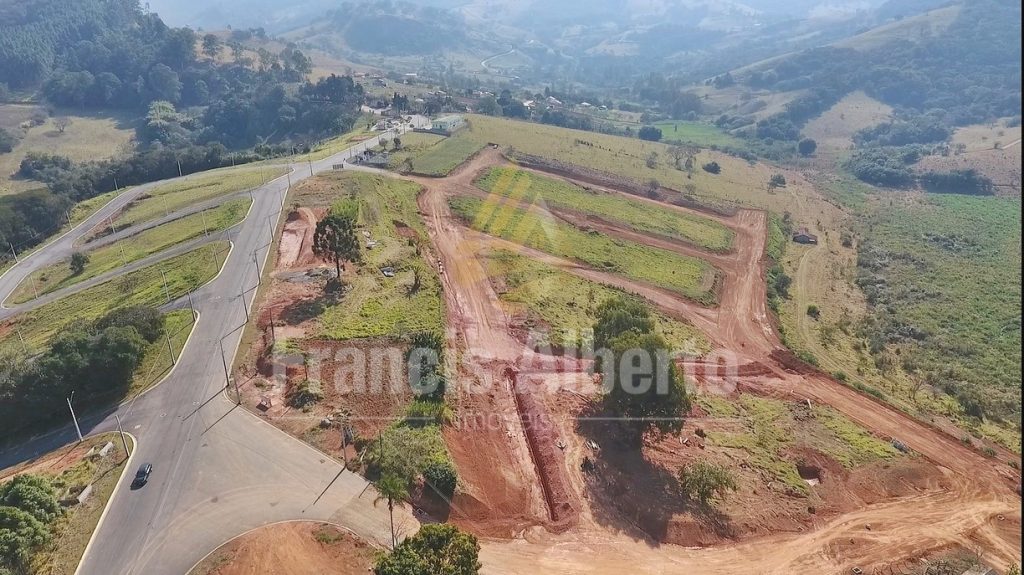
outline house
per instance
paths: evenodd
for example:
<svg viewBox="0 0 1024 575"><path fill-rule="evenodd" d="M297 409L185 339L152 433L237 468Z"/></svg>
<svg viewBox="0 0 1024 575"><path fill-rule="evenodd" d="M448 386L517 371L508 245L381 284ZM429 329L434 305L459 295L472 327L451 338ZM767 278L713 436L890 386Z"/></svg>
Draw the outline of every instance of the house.
<svg viewBox="0 0 1024 575"><path fill-rule="evenodd" d="M807 228L802 228L792 235L792 239L794 242L802 244L817 244L818 240L817 236L808 232Z"/></svg>
<svg viewBox="0 0 1024 575"><path fill-rule="evenodd" d="M464 124L464 120L462 116L453 114L440 117L432 120L430 129L447 132L451 132L459 128Z"/></svg>
<svg viewBox="0 0 1024 575"><path fill-rule="evenodd" d="M554 106L561 106L562 102L552 96L548 96L547 99L547 103Z"/></svg>

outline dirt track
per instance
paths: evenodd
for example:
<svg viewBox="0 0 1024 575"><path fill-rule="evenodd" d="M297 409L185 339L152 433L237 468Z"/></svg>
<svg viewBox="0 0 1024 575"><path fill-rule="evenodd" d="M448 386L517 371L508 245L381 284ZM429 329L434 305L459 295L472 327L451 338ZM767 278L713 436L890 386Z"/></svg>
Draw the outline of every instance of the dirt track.
<svg viewBox="0 0 1024 575"><path fill-rule="evenodd" d="M722 353L732 354L740 363L755 362L767 366L771 374L744 378L744 383L771 395L782 395L828 404L881 437L896 437L945 471L952 486L867 507L835 518L824 527L802 534L770 537L733 545L697 550L634 541L623 535L581 527L560 535L527 535L525 539L486 542L482 555L488 573L548 572L553 573L661 573L691 567L702 573L815 573L885 564L944 545L957 544L986 551L986 559L1000 565L1021 559L1019 498L1012 490L1020 477L1002 461L989 459L959 443L955 438L810 369L791 370L779 363L781 344L771 323L765 299L763 256L766 238L766 217L763 212L742 210L732 217L714 216L736 232L734 252L713 258L723 277L719 308L709 309L652 286L645 285L463 228L448 210L447 199L452 194L476 194L471 179L483 169L504 162L496 150L488 149L445 179L411 178L426 187L419 203L442 264L452 343L474 352L487 372L477 376L494 378L490 394L459 396L459 409L517 413L512 389L501 373L521 359L523 346L510 335L509 324L476 254L486 246L510 249L584 278L620 287L646 298L668 315L687 320L706 333ZM547 523L551 504L541 491L522 426L513 418L505 418L506 428L487 437L453 431L446 434L462 473L468 461L468 492L492 513L512 513L498 530L482 525L481 533L507 537L509 526ZM613 235L622 231L606 225L602 231ZM665 209L691 210L665 204Z"/></svg>

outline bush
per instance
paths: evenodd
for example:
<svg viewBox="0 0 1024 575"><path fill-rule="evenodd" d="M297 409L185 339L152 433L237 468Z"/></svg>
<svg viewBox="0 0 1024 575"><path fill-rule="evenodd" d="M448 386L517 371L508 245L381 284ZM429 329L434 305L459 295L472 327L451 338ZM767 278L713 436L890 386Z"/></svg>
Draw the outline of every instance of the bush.
<svg viewBox="0 0 1024 575"><path fill-rule="evenodd" d="M714 497L723 497L727 491L733 491L737 490L737 485L730 471L722 466L702 460L688 465L679 470L679 476L680 486L685 496L689 498L696 498L700 503L705 504Z"/></svg>
<svg viewBox="0 0 1024 575"><path fill-rule="evenodd" d="M70 258L69 266L73 274L76 275L81 274L84 270L90 259L88 255L82 252L75 251Z"/></svg>
<svg viewBox="0 0 1024 575"><path fill-rule="evenodd" d="M820 310L818 306L814 304L809 304L805 313L810 317L816 320L820 318Z"/></svg>
<svg viewBox="0 0 1024 575"><path fill-rule="evenodd" d="M18 137L0 126L0 153L6 153L11 152L18 141Z"/></svg>
<svg viewBox="0 0 1024 575"><path fill-rule="evenodd" d="M703 164L702 168L708 173L717 174L721 173L721 168L719 164L715 161L711 161L711 162Z"/></svg>
<svg viewBox="0 0 1024 575"><path fill-rule="evenodd" d="M438 495L446 499L450 499L454 494L457 484L457 473L453 465L447 461L429 463L423 471L423 477L429 488Z"/></svg>
<svg viewBox="0 0 1024 575"><path fill-rule="evenodd" d="M324 397L320 381L306 379L299 383L288 395L288 402L290 406L298 408L303 408L321 401Z"/></svg>
<svg viewBox="0 0 1024 575"><path fill-rule="evenodd" d="M660 141L663 135L661 129L653 126L644 126L639 129L638 134L639 138L648 141Z"/></svg>
<svg viewBox="0 0 1024 575"><path fill-rule="evenodd" d="M808 138L803 138L798 144L798 149L799 153L803 156L810 156L814 154L816 150L817 144L815 140Z"/></svg>
<svg viewBox="0 0 1024 575"><path fill-rule="evenodd" d="M449 524L426 524L416 534L399 544L392 552L380 556L374 567L374 575L477 575L481 567L478 557L480 547L476 538Z"/></svg>

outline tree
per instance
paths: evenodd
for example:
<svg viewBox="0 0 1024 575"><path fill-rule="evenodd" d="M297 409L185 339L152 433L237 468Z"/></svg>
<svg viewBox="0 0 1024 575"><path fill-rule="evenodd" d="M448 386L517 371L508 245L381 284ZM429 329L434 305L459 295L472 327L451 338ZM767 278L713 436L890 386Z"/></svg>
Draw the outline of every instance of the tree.
<svg viewBox="0 0 1024 575"><path fill-rule="evenodd" d="M380 557L374 568L374 575L477 575L481 567L479 560L479 543L475 537L461 531L451 524L428 524L421 527L417 533L400 544L390 554Z"/></svg>
<svg viewBox="0 0 1024 575"><path fill-rule="evenodd" d="M0 486L0 504L17 508L28 513L37 520L44 524L49 524L60 514L61 508L52 485L45 476L31 474L23 474Z"/></svg>
<svg viewBox="0 0 1024 575"><path fill-rule="evenodd" d="M702 168L707 172L713 174L719 174L721 171L721 167L716 161L712 161L707 163L703 164Z"/></svg>
<svg viewBox="0 0 1024 575"><path fill-rule="evenodd" d="M13 134L0 126L0 153L6 153L11 152L18 141L18 138Z"/></svg>
<svg viewBox="0 0 1024 575"><path fill-rule="evenodd" d="M379 501L386 501L388 506L390 521L390 527L392 539L392 548L397 547L397 536L395 530L393 513L396 503L401 506L408 496L408 482L403 478L393 474L388 473L380 477L374 484L378 494L374 501L375 506Z"/></svg>
<svg viewBox="0 0 1024 575"><path fill-rule="evenodd" d="M70 269L74 275L78 275L82 273L90 260L89 256L84 253L76 251L72 255L70 259Z"/></svg>
<svg viewBox="0 0 1024 575"><path fill-rule="evenodd" d="M773 191L778 188L785 187L787 184L785 177L781 174L774 174L770 177L767 188L769 193L775 192Z"/></svg>
<svg viewBox="0 0 1024 575"><path fill-rule="evenodd" d="M69 117L65 116L61 116L53 118L53 123L55 127L59 133L64 133L67 127L73 124L73 120Z"/></svg>
<svg viewBox="0 0 1024 575"><path fill-rule="evenodd" d="M343 261L358 261L360 256L358 240L356 236L354 218L331 213L318 222L314 233L312 250L315 254L335 263L337 275L340 282Z"/></svg>
<svg viewBox="0 0 1024 575"><path fill-rule="evenodd" d="M150 69L148 76L148 85L154 96L154 100L165 100L169 102L174 103L180 99L182 86L178 74L168 66L164 64L157 64Z"/></svg>
<svg viewBox="0 0 1024 575"><path fill-rule="evenodd" d="M815 140L809 138L805 138L800 140L798 144L798 150L801 155L805 156L809 156L813 155L817 148L817 144Z"/></svg>
<svg viewBox="0 0 1024 575"><path fill-rule="evenodd" d="M213 59L220 54L223 45L221 40L215 34L207 34L203 37L202 46L202 52L207 56Z"/></svg>
<svg viewBox="0 0 1024 575"><path fill-rule="evenodd" d="M661 129L653 126L644 126L639 129L638 135L640 139L648 141L659 141L662 137L662 133Z"/></svg>
<svg viewBox="0 0 1024 575"><path fill-rule="evenodd" d="M392 141L393 145L393 149L397 151L401 148L401 141L400 137L396 136L395 136Z"/></svg>
<svg viewBox="0 0 1024 575"><path fill-rule="evenodd" d="M428 486L434 490L438 495L446 499L451 498L454 494L457 484L457 473L450 461L435 461L428 464L423 471L424 480Z"/></svg>
<svg viewBox="0 0 1024 575"><path fill-rule="evenodd" d="M615 298L602 304L598 309L594 332L595 349L599 359L595 368L603 374L606 407L625 421L634 433L632 441L639 442L644 432L651 429L664 433L676 431L681 428L683 415L691 408L682 377L670 356L668 345L662 337L653 331L653 321L647 308L640 301Z"/></svg>
<svg viewBox="0 0 1024 575"><path fill-rule="evenodd" d="M51 535L47 526L25 511L15 507L3 505L0 509L0 566L8 566L15 570L20 570L27 562L33 551L45 544Z"/></svg>
<svg viewBox="0 0 1024 575"><path fill-rule="evenodd" d="M805 313L810 317L817 320L820 316L820 310L818 306L814 304L809 304Z"/></svg>
<svg viewBox="0 0 1024 575"><path fill-rule="evenodd" d="M648 197L655 199L658 197L658 191L660 187L660 183L655 179L650 179L645 186L645 191Z"/></svg>
<svg viewBox="0 0 1024 575"><path fill-rule="evenodd" d="M687 498L695 498L703 505L714 497L724 497L727 491L735 491L738 487L730 471L722 466L702 460L685 466L679 472L680 487Z"/></svg>
<svg viewBox="0 0 1024 575"><path fill-rule="evenodd" d="M500 115L500 111L501 109L496 99L492 96L485 96L478 102L477 109L479 113L493 116Z"/></svg>

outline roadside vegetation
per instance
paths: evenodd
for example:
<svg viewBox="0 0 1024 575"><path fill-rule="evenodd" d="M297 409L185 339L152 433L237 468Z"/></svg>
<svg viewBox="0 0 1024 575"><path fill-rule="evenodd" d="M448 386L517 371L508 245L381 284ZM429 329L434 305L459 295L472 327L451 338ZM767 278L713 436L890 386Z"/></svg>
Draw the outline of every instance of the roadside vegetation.
<svg viewBox="0 0 1024 575"><path fill-rule="evenodd" d="M46 464L0 484L0 516L5 517L0 532L0 571L13 573L52 574L69 574L75 571L103 511L124 469L128 458L118 434L109 433L87 438L82 444L72 444L40 458ZM72 501L89 484L93 490L84 502L65 507L60 502L65 499ZM108 442L114 443L109 452L101 457L96 453L88 457L83 457L90 449L99 450Z"/></svg>
<svg viewBox="0 0 1024 575"><path fill-rule="evenodd" d="M614 288L582 279L508 250L492 250L481 255L481 260L501 301L511 306L511 317L524 316L522 328L529 329L537 344L557 347L578 345L582 342L592 344L591 334L599 305L616 297L639 302L638 298ZM702 333L691 325L675 320L656 312L652 312L653 332L664 338L669 350L697 354L709 351L710 345Z"/></svg>
<svg viewBox="0 0 1024 575"><path fill-rule="evenodd" d="M501 205L501 200L485 201L469 197L453 197L449 202L454 213L476 230L557 256L581 262L602 271L618 274L670 290L702 304L714 305L716 297L713 289L717 273L715 269L704 261L656 248L612 238L596 232L584 232L570 225L535 214L528 210Z"/></svg>
<svg viewBox="0 0 1024 575"><path fill-rule="evenodd" d="M121 230L137 224L169 214L191 205L234 193L257 188L264 182L282 175L286 172L286 168L269 167L265 168L248 168L204 174L185 181L162 185L151 190L130 203L113 219L112 225L100 225L94 233L99 236Z"/></svg>
<svg viewBox="0 0 1024 575"><path fill-rule="evenodd" d="M725 226L713 220L677 211L613 193L582 188L567 182L512 168L493 168L474 183L485 191L508 197L527 204L546 204L554 209L577 211L629 227L639 232L655 234L687 242L712 251L723 252L731 248L734 234Z"/></svg>
<svg viewBox="0 0 1024 575"><path fill-rule="evenodd" d="M241 198L210 209L149 229L138 234L93 250L73 254L69 259L36 271L22 282L10 298L10 302L16 304L31 300L38 295L44 295L92 278L203 235L207 232L212 233L226 229L240 222L248 211L251 202L249 198ZM78 260L86 258L80 269L76 270L76 255Z"/></svg>
<svg viewBox="0 0 1024 575"><path fill-rule="evenodd" d="M184 296L212 279L220 270L229 248L228 242L219 241L211 243L176 257L143 268L59 299L18 315L0 325L0 353L30 356L44 349L53 336L76 322L94 320L115 309L127 306L157 306Z"/></svg>

